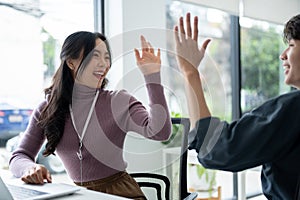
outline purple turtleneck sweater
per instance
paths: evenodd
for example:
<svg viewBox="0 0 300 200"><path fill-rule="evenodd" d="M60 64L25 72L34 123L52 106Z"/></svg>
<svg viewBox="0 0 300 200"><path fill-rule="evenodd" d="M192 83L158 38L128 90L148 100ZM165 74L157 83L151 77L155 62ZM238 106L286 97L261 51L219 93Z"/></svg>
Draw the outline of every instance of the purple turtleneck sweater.
<svg viewBox="0 0 300 200"><path fill-rule="evenodd" d="M156 73L145 76L146 85L149 97L149 112L139 101L124 90L118 91L99 90L99 95L86 132L83 141L82 153L83 157L82 164L83 175L82 180L84 182L104 178L126 169L127 165L123 158L123 147L126 134L130 131L135 132L147 138L160 141L167 140L171 133L171 122L168 109L160 79L160 73ZM45 140L43 130L37 124L40 113L48 101L44 101L34 111L32 117L19 146L13 153L10 162L10 169L16 177L21 177L25 171L35 165L34 160L37 154ZM80 161L77 156L79 145L79 138L75 130L70 117L66 118L64 133L56 149L56 152L63 162L67 172L71 179L75 182L81 182L80 169ZM73 92L72 107L74 115L74 120L80 136L93 100L95 96L95 90L86 86L75 84Z"/></svg>

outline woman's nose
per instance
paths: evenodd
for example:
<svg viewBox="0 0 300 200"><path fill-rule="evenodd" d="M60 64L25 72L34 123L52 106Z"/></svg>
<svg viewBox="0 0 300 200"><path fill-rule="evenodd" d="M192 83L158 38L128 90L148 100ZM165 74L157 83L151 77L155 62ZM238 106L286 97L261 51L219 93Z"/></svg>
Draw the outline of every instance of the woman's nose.
<svg viewBox="0 0 300 200"><path fill-rule="evenodd" d="M105 68L107 64L106 63L104 58L100 58L98 61L98 67L103 68Z"/></svg>

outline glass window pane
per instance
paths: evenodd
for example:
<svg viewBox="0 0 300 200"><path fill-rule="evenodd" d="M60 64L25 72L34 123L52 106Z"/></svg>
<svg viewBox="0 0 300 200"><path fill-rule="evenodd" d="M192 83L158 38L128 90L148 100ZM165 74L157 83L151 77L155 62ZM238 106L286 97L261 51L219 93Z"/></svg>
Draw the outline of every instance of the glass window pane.
<svg viewBox="0 0 300 200"><path fill-rule="evenodd" d="M12 112L16 112L8 118L11 120L5 120L0 115L0 144L5 144L8 139L18 135L26 129L31 114L33 109L44 100L44 88L49 87L53 75L60 63L59 55L62 43L67 36L75 31L84 30L94 31L93 1L87 0L74 1L72 0L45 0L41 1L33 0L13 0L0 4L0 27L1 25L0 38L0 111L5 106L12 108L17 108ZM45 159L41 153L37 157L38 163L46 165L51 173L58 173L64 170L62 163L50 156ZM18 144L17 138L13 138L14 146ZM4 164L0 160L0 165ZM4 163L6 168L8 163ZM66 183L70 180L66 178ZM15 150L11 147L11 151Z"/></svg>
<svg viewBox="0 0 300 200"><path fill-rule="evenodd" d="M184 15L188 12L191 12L192 17L197 15L199 19L199 47L205 38L213 38L207 49L207 54L200 66L200 71L203 77L204 82L205 94L208 100L209 107L214 115L219 116L228 120L231 120L231 81L230 72L231 68L230 61L230 15L224 12L215 9L211 9L181 2L173 1L168 4L166 13L167 15L167 28L172 30L177 23L178 25L178 17ZM181 82L174 78L171 82L172 88L174 88L176 94L184 93L184 89ZM170 66L178 70L175 55L168 54L168 61ZM173 38L168 38L168 49L174 49L173 44L174 46ZM176 107L171 107L171 110L176 110ZM218 88L219 92L214 92L216 88Z"/></svg>
<svg viewBox="0 0 300 200"><path fill-rule="evenodd" d="M230 39L230 15L219 10L207 8L177 1L171 1L167 6L166 14L167 16L167 29L173 29L178 23L178 18L185 15L188 11L193 16L198 16L199 20L199 47L205 38L213 38L207 49L207 54L200 66L200 70L202 77L204 86L205 94L208 100L209 107L214 115L230 121L232 117L231 110L231 71L230 54L231 50ZM199 192L199 196L203 196L211 195L213 192L201 192L202 189L209 189L210 185L221 186L222 190L222 198L229 198L233 197L233 177L231 172L215 171L211 172L202 168L192 152L189 157L190 162L188 168L188 186L190 190ZM170 80L171 87L175 95L170 97L172 102L177 100L175 96L184 96L184 90L183 83L177 72L176 76L172 76L173 70L178 70L178 69L174 54L168 54L168 58L169 66L174 69L170 69L171 77L177 77ZM168 49L174 49L174 45L173 38L168 38ZM171 102L170 110L177 111L178 109L176 106L183 104ZM212 181L202 182L201 176L215 177Z"/></svg>
<svg viewBox="0 0 300 200"><path fill-rule="evenodd" d="M282 31L283 27L281 25L277 25L266 22L259 21L247 18L241 18L240 22L241 26L241 52L242 80L241 103L242 112L246 112L259 105L266 100L289 90L289 87L284 84L283 80L284 76L279 57L284 46L282 38Z"/></svg>
<svg viewBox="0 0 300 200"><path fill-rule="evenodd" d="M88 0L74 1L68 0L64 1L52 0L47 0L38 2L33 0L21 1L17 0L0 6L1 17L0 24L2 28L0 34L0 52L1 56L0 65L0 100L21 107L28 107L33 108L44 98L43 93L43 89L48 86L54 72L59 66L59 54L62 43L67 36L75 31L84 30L94 31L93 16L93 1Z"/></svg>

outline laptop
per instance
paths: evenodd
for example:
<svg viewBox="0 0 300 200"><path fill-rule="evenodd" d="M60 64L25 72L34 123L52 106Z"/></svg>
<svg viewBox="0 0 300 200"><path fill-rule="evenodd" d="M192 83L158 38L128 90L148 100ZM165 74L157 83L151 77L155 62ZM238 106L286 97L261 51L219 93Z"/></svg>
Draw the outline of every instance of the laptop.
<svg viewBox="0 0 300 200"><path fill-rule="evenodd" d="M5 184L3 180L0 176L0 188L1 200L31 200L46 199L63 196L69 195L74 193L82 189L82 188L74 185L70 185L61 183L46 183L42 185L36 185L28 184L17 182L5 182Z"/></svg>

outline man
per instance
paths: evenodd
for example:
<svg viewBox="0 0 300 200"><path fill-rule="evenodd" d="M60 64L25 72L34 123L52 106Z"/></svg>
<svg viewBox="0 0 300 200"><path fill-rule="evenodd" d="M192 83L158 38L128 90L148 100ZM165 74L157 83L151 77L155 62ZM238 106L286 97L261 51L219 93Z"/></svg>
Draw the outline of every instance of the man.
<svg viewBox="0 0 300 200"><path fill-rule="evenodd" d="M264 195L269 199L275 199L288 200L300 198L298 193L300 186L300 93L299 90L288 93L269 100L259 107L246 114L239 119L230 123L223 121L216 117L212 117L206 102L202 86L202 82L200 74L197 68L205 54L205 50L211 39L206 39L203 43L201 48L198 48L197 40L198 38L198 18L194 17L193 28L191 27L190 12L186 16L186 29L184 26L183 16L179 20L179 26L175 26L175 36L177 59L180 69L185 79L186 93L188 101L189 113L193 130L189 134L190 149L195 149L198 154L198 160L204 167L235 172L262 165L262 169L261 178ZM288 43L288 47L284 50L280 56L283 63L285 78L285 83L298 89L300 88L300 14L292 18L286 23L284 31L284 40Z"/></svg>

